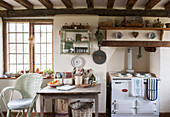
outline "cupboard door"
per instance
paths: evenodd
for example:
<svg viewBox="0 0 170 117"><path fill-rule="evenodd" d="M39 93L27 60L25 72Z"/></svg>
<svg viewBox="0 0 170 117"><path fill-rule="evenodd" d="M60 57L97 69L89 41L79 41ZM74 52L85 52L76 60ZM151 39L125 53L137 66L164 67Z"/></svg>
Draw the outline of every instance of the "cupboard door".
<svg viewBox="0 0 170 117"><path fill-rule="evenodd" d="M142 100L137 100L137 108L136 106L137 110L137 113L140 114L146 114L144 113L149 114L157 114L158 113L159 114L158 110L158 106L156 101Z"/></svg>
<svg viewBox="0 0 170 117"><path fill-rule="evenodd" d="M115 100L112 104L112 113L115 114L135 114L135 101L131 100Z"/></svg>

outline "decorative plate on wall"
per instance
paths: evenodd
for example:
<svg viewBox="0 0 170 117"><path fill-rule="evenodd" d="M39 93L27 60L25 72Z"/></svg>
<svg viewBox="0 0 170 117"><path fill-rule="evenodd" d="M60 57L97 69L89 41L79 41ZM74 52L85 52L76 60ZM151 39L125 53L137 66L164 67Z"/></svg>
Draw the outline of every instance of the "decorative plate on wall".
<svg viewBox="0 0 170 117"><path fill-rule="evenodd" d="M152 32L148 34L148 36L150 39L154 39L156 36L157 35L153 32Z"/></svg>
<svg viewBox="0 0 170 117"><path fill-rule="evenodd" d="M76 68L78 68L82 67L84 63L82 58L80 57L76 57L78 56L74 57L73 57L71 61L72 66Z"/></svg>
<svg viewBox="0 0 170 117"><path fill-rule="evenodd" d="M115 36L116 36L116 38L120 39L121 37L122 39L123 35L121 32L117 32Z"/></svg>

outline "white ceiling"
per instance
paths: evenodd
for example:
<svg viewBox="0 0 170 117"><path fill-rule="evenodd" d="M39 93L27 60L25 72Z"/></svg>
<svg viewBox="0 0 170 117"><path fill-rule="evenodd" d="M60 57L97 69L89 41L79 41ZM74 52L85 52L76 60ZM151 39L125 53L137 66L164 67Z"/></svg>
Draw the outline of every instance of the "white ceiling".
<svg viewBox="0 0 170 117"><path fill-rule="evenodd" d="M73 2L73 7L76 8L87 8L87 5L86 0L71 0L72 4ZM128 0L115 0L114 7L112 8L117 9L126 9L126 4ZM106 8L107 6L107 1L109 0L94 0L94 8ZM147 0L138 0L134 7L132 8L135 9L144 9L145 7L144 8L145 4L149 1ZM55 9L56 8L66 8L64 4L63 4L61 0L50 0L53 4ZM12 5L13 7L14 5L14 9L25 9L25 8L13 0L3 0L6 2ZM45 9L45 7L37 0L27 0L30 1L33 5L34 3L34 8L37 9ZM164 9L164 5L169 1L170 1L170 0L162 0L152 9ZM4 8L0 7L0 10L5 10Z"/></svg>

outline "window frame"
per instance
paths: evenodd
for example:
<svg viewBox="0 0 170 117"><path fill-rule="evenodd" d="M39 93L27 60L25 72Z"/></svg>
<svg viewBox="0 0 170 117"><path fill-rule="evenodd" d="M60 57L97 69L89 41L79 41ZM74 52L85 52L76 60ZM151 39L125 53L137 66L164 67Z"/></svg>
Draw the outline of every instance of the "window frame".
<svg viewBox="0 0 170 117"><path fill-rule="evenodd" d="M3 19L3 64L4 68L3 73L6 74L4 73L8 72L8 47L7 32L7 25L8 27L7 23L12 22L17 23L21 22L21 23L25 22L29 23L29 39L34 39L34 25L38 24L41 25L51 24L52 26L52 69L54 69L54 57L53 42L53 19ZM36 71L34 65L35 67L34 50L34 42L32 46L29 41L29 54L30 52L29 56L30 60L29 58L30 63L29 65L31 74L32 73L34 73ZM33 51L32 49L33 47Z"/></svg>

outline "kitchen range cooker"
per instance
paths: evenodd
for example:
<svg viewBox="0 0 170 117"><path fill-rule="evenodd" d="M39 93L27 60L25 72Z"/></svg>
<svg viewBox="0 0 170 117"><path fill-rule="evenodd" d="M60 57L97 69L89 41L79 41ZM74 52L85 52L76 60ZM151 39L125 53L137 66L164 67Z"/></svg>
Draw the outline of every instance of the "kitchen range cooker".
<svg viewBox="0 0 170 117"><path fill-rule="evenodd" d="M151 77L154 78L155 76L154 74L148 73L130 73L124 72L126 73L119 72L121 73L109 73L109 74L111 81L111 117L135 117L133 116L140 117L159 117L159 94L158 97L155 101L151 101L147 99L146 94L147 83L147 79ZM132 79L135 78L141 78L143 79L144 87L144 95L141 97L136 96L132 96ZM159 93L159 89L158 87L158 91ZM159 83L158 84L159 86Z"/></svg>

